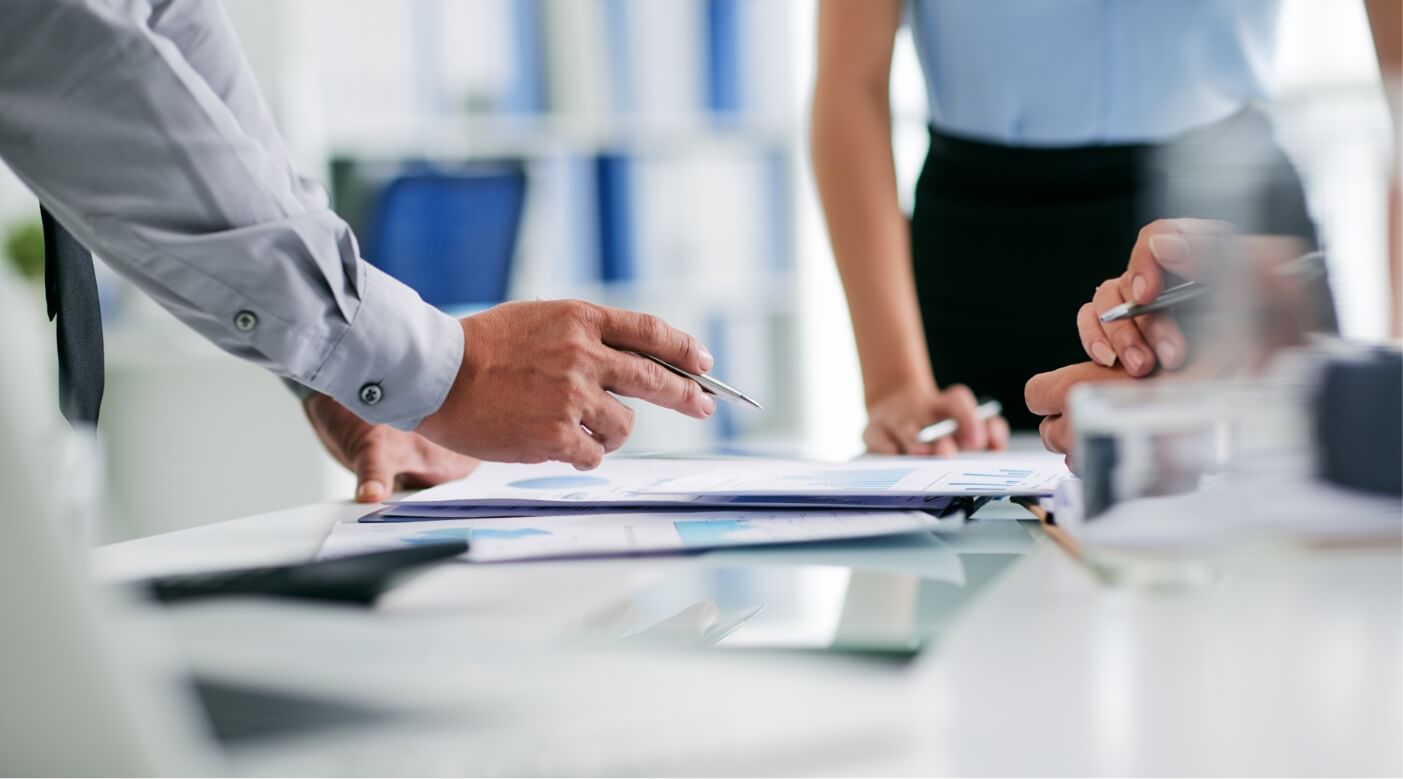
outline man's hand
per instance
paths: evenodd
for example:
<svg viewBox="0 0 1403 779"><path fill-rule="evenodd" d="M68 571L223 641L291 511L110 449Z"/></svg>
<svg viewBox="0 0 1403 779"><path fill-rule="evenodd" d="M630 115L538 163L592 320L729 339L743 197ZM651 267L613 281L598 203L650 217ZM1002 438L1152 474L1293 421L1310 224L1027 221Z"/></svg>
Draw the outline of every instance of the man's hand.
<svg viewBox="0 0 1403 779"><path fill-rule="evenodd" d="M465 477L477 466L479 461L443 448L414 433L405 432L386 425L371 425L325 395L313 394L304 401L304 410L316 434L331 455L357 476L356 501L364 503L382 502L393 490L428 487Z"/></svg>
<svg viewBox="0 0 1403 779"><path fill-rule="evenodd" d="M1001 416L984 421L978 417L977 401L973 393L963 385L952 385L941 392L932 383L902 387L874 401L869 408L869 422L863 437L869 451L878 454L936 455L951 456L962 450L1006 449L1010 430L1007 423ZM918 442L917 435L922 428L946 418L954 418L960 426L956 433L929 443Z"/></svg>
<svg viewBox="0 0 1403 779"><path fill-rule="evenodd" d="M1040 436L1045 447L1051 451L1064 454L1070 454L1073 441L1073 432L1070 419L1067 415L1067 396L1073 387L1084 382L1122 381L1130 378L1124 370L1102 366L1091 362L1083 362L1034 376L1025 386L1025 399L1030 412L1045 417L1039 427Z"/></svg>
<svg viewBox="0 0 1403 779"><path fill-rule="evenodd" d="M712 367L712 356L696 340L655 317L576 301L508 303L462 320L465 353L456 379L440 409L422 421L415 431L448 448L486 460L532 463L554 460L568 462L580 469L596 468L605 453L618 449L631 432L633 412L614 395L638 398L698 419L711 416L717 402L697 384L631 352L650 354L691 373L704 373Z"/></svg>

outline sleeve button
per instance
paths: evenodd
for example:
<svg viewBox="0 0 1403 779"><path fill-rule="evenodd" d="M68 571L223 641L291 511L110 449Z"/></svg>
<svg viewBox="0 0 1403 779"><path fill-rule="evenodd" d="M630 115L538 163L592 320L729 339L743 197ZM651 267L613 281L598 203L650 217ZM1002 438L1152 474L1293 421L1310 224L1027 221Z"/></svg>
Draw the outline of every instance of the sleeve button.
<svg viewBox="0 0 1403 779"><path fill-rule="evenodd" d="M258 320L257 316L252 311L246 310L240 310L234 317L233 322L236 329L240 332L247 333L253 330L257 326Z"/></svg>
<svg viewBox="0 0 1403 779"><path fill-rule="evenodd" d="M381 387L378 383L370 383L363 385L359 392L359 397L362 403L373 406L379 403L383 397L383 391Z"/></svg>

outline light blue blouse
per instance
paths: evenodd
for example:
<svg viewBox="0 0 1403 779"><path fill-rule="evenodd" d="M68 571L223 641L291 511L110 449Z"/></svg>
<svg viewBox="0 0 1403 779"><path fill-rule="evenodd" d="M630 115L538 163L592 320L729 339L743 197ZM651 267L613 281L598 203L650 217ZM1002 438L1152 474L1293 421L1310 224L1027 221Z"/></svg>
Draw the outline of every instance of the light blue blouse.
<svg viewBox="0 0 1403 779"><path fill-rule="evenodd" d="M1268 95L1280 0L906 0L908 20L925 75L932 122L946 132L1018 146L1061 146L1151 142L1217 121Z"/></svg>

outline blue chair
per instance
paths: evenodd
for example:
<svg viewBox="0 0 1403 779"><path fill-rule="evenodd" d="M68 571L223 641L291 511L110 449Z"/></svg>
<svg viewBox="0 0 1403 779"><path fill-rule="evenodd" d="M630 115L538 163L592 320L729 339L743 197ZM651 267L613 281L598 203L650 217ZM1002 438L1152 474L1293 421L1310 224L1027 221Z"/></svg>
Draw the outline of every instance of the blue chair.
<svg viewBox="0 0 1403 779"><path fill-rule="evenodd" d="M447 309L498 304L505 300L525 201L526 177L522 165L495 164L458 169L413 171L394 178L383 188L373 209L367 250L369 261L417 291L430 304Z"/></svg>

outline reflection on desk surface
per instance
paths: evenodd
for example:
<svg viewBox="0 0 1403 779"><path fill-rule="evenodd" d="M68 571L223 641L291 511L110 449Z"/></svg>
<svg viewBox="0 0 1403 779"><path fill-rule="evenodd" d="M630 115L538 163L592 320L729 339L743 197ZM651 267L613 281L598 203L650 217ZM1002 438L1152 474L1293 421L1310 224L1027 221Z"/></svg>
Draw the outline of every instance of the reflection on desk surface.
<svg viewBox="0 0 1403 779"><path fill-rule="evenodd" d="M635 628L632 637L667 644L711 645L714 625L727 625L726 634L713 643L720 648L819 650L901 656L912 656L931 644L984 586L1020 557L1017 553L950 554L943 572L901 573L836 565L706 565L680 572L645 588L609 614L628 614Z"/></svg>

